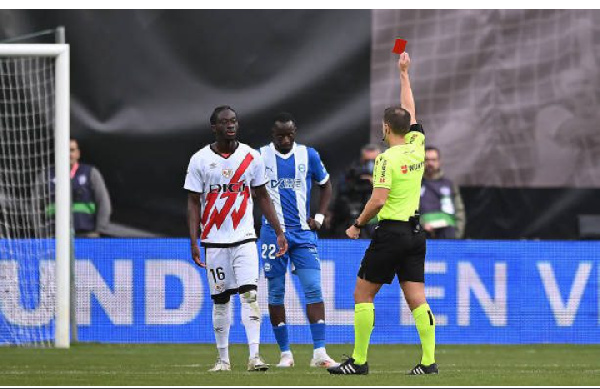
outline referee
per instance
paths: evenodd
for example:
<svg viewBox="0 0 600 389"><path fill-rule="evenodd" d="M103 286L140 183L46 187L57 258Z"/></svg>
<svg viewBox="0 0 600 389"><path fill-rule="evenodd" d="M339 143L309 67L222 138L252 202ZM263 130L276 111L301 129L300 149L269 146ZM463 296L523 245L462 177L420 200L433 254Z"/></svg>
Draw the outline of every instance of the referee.
<svg viewBox="0 0 600 389"><path fill-rule="evenodd" d="M414 102L408 72L411 57L406 53L402 53L398 62L401 84L401 106L390 107L385 110L382 129L384 141L389 145L389 149L378 156L374 167L372 195L355 224L346 230L348 238L357 239L361 229L377 214L379 221L369 247L366 251L359 270L354 294L355 304L355 346L353 355L337 367L327 369L332 374L368 374L367 352L374 323L374 299L383 284L390 284L396 275L415 321L422 347L422 360L407 374L438 374L438 369L434 359L435 343L435 319L426 300L424 290L424 265L426 249L425 234L418 221L417 211L419 207L421 181L424 169L425 139L422 127L416 122Z"/></svg>

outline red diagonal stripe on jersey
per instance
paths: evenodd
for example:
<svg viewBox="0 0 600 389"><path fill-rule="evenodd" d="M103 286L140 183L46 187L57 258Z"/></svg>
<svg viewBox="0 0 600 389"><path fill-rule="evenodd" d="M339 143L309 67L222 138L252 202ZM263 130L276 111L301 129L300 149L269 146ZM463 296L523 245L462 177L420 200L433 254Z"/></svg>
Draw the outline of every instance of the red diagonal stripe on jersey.
<svg viewBox="0 0 600 389"><path fill-rule="evenodd" d="M245 214L249 197L251 196L249 187L246 187L245 191L243 193L243 197L244 197L239 209L237 210L233 210L232 215L233 224L234 230L238 227L241 221Z"/></svg>
<svg viewBox="0 0 600 389"><path fill-rule="evenodd" d="M206 204L202 217L201 221L202 225L205 225L207 221L211 211L218 197L218 193L208 193L207 195Z"/></svg>
<svg viewBox="0 0 600 389"><path fill-rule="evenodd" d="M205 224L201 238L201 239L205 239L216 224L218 230L219 229L229 214L235 202L238 195L237 193L224 193L219 197L227 199L221 211L215 209L210 215L209 221ZM239 180L245 172L254 158L252 154L248 153L236 171L228 184L234 184L239 182ZM210 208L208 206L212 199L207 196L207 207L205 210L205 215L208 215L216 202L217 195L215 195ZM240 211L246 208L246 203L249 196L244 196L244 200L240 207ZM234 228L238 228L237 227L234 222Z"/></svg>

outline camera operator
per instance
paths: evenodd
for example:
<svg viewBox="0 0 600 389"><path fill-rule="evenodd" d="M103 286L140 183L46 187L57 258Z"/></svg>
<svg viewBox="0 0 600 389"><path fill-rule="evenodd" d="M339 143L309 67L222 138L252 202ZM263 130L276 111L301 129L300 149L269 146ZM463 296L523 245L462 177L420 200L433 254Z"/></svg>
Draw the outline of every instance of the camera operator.
<svg viewBox="0 0 600 389"><path fill-rule="evenodd" d="M360 214L371 195L372 189L372 176L375 159L381 153L381 149L378 145L372 144L367 144L361 150L360 160L355 163L345 172L343 177L338 182L333 213L333 229L336 237L340 237L345 236L344 232L347 225L352 224ZM372 220L366 227L361 230L361 238L369 239L376 225L376 220Z"/></svg>

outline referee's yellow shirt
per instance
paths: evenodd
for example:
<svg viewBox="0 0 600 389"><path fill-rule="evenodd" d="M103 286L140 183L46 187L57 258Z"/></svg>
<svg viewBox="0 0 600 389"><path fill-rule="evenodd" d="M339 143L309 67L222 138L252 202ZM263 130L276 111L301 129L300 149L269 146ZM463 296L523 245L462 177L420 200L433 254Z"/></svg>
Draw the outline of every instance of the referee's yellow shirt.
<svg viewBox="0 0 600 389"><path fill-rule="evenodd" d="M394 146L378 156L375 162L373 177L373 187L378 188L385 188L390 190L389 196L378 216L378 220L391 220L408 221L410 217L415 215L415 211L419 209L421 182L424 170L425 146L425 136L422 132L411 131L405 136L406 144Z"/></svg>

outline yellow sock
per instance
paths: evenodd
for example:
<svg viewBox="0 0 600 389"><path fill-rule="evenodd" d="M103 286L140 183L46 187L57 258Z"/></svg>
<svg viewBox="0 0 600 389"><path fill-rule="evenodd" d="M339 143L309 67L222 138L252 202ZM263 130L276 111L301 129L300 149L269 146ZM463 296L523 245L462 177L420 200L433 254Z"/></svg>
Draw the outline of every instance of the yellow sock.
<svg viewBox="0 0 600 389"><path fill-rule="evenodd" d="M374 303L361 303L355 305L355 348L352 357L355 361L356 364L362 364L366 363L368 350L370 339L374 324Z"/></svg>
<svg viewBox="0 0 600 389"><path fill-rule="evenodd" d="M428 304L424 304L412 311L412 312L420 338L422 347L422 356L421 363L427 366L435 363L435 319Z"/></svg>

